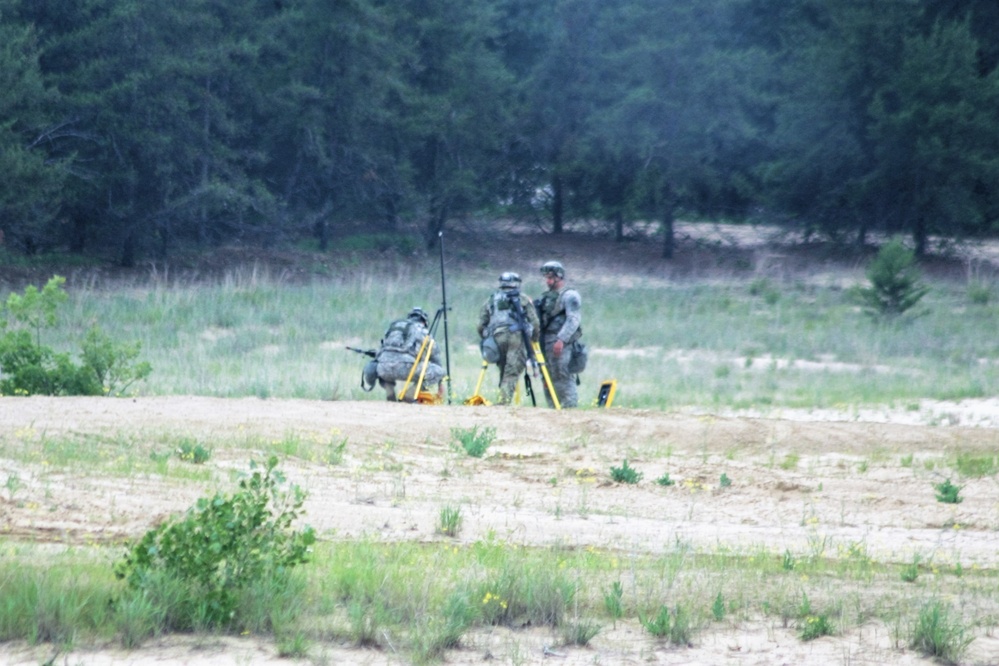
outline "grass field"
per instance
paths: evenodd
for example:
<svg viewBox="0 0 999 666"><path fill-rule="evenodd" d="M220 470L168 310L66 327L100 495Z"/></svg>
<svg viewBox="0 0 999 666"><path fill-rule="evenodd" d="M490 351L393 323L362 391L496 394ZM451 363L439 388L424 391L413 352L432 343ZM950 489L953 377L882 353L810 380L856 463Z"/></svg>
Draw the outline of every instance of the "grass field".
<svg viewBox="0 0 999 666"><path fill-rule="evenodd" d="M863 260L774 269L774 251L743 254L699 244L689 267L671 271L650 249L587 241L570 248L456 242L447 265L452 406L385 405L383 395L359 388L362 358L344 347L374 347L387 323L416 304L432 311L440 305L440 267L434 256L348 258L295 271L262 262L202 275L69 276L69 302L42 342L69 351L94 322L122 341L138 340L154 372L126 398L0 398L0 628L0 658L12 663L113 663L276 663L285 658L314 663L538 663L630 663L859 664L996 663L999 619L999 443L993 427L966 428L928 420L918 427L866 422L862 410L918 413L923 401L989 400L997 395L999 292L987 272L925 276L930 289L916 316L877 322L859 309L848 288L863 281ZM308 494L305 519L319 535L310 563L239 589L238 611L228 623L211 623L191 589L174 582L136 592L112 575L129 542L204 497L231 492L249 462L271 455ZM480 366L475 337L476 314L503 270L520 270L529 295L541 293L534 267L552 256L563 259L584 299L584 325L592 356L580 392L594 399L601 379L619 381L614 407L557 415L544 410L460 406L473 390ZM787 412L839 413L835 424L795 422ZM484 436L472 455L465 442Z"/></svg>

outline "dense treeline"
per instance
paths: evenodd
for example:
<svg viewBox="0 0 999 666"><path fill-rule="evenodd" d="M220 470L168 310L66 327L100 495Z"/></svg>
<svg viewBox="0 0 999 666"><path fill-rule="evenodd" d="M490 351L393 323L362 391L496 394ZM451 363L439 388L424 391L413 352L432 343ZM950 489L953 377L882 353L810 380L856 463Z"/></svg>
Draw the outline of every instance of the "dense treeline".
<svg viewBox="0 0 999 666"><path fill-rule="evenodd" d="M234 240L270 245L311 233L323 249L347 233L391 233L417 225L430 244L449 220L477 215L531 215L555 233L574 217L602 218L619 239L637 219L660 224L665 257L673 252L672 222L681 214L741 219L762 214L815 235L862 242L872 230L909 233L921 254L931 233L956 238L986 234L999 228L999 45L999 5L993 0L428 0L0 0L0 227L6 252L35 253L55 250L106 255L124 266L193 243L205 247Z"/></svg>

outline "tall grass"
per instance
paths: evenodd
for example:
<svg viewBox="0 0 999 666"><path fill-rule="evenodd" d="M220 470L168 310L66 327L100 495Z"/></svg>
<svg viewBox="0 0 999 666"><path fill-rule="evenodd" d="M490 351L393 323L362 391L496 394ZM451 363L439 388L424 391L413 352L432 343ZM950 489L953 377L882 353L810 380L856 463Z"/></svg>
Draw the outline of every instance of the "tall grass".
<svg viewBox="0 0 999 666"><path fill-rule="evenodd" d="M864 567L850 567L829 558L800 558L792 571L782 566L782 554L757 550L694 554L682 546L657 555L635 555L622 562L620 552L589 549L527 548L488 539L464 545L445 543L380 543L366 540L317 544L311 563L292 572L291 585L250 587L243 595L231 623L233 632L273 636L283 651L303 656L311 643L334 642L383 647L419 662L435 661L475 633L495 626L547 628L556 644L584 644L603 627L624 623L634 632L684 645L696 641L703 630L722 615L732 624L763 619L799 629L801 640L850 631L879 620L889 627L908 627L905 640L926 654L955 659L979 630L993 631L999 590L994 570L940 571L929 588L902 581L897 563L868 561ZM150 638L176 631L197 631L197 599L167 580L138 595L112 576L111 562L121 554L118 548L98 547L63 550L41 545L5 546L0 559L0 639L73 646L113 641L127 648L139 647ZM961 598L960 607L942 609L939 598ZM614 608L608 607L606 589L616 588Z"/></svg>
<svg viewBox="0 0 999 666"><path fill-rule="evenodd" d="M777 281L766 288L734 281L622 287L607 283L574 283L583 295L585 337L591 349L590 364L581 378L581 406L594 404L600 382L615 377L619 384L614 406L646 408L705 407L817 407L888 404L927 398L952 399L993 395L999 390L999 340L994 333L999 304L969 303L965 285L932 281L924 315L881 325L862 313L843 289ZM145 393L328 399L382 399L359 388L364 359L343 347L375 347L388 323L418 304L433 313L441 304L440 275L430 260L425 267L358 268L348 273L302 282L250 268L202 283L164 280L106 287L68 285L71 303L59 329L51 332L47 343L68 349L93 321L121 340L140 340L154 374L137 390ZM481 367L475 331L479 308L494 286L477 275L455 271L448 277L448 343L453 399L471 396ZM539 296L544 285L527 278L523 292ZM440 344L445 344L443 319L435 330Z"/></svg>

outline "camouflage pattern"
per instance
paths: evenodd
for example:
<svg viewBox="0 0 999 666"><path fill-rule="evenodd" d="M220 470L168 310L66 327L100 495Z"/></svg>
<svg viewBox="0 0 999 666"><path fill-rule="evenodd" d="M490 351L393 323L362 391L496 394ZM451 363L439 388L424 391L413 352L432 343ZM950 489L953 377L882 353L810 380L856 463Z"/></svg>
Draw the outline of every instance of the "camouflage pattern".
<svg viewBox="0 0 999 666"><path fill-rule="evenodd" d="M378 381L386 393L386 400L397 401L401 384L397 389L396 382L403 384L412 371L411 388L405 397L406 401L415 399L416 385L423 367L422 361L413 371L414 365L424 339L430 337L427 329L420 321L409 319L392 322L387 330L376 356ZM435 343L431 351L424 378L422 390L431 391L439 390L439 386L446 374L441 362L440 350Z"/></svg>
<svg viewBox="0 0 999 666"><path fill-rule="evenodd" d="M525 371L530 350L525 348L522 332L516 321L513 307L508 296L516 291L500 290L491 295L481 308L477 329L481 338L493 336L500 351L500 356L497 366L500 370L500 391L499 404L510 404L515 394L518 382ZM518 293L518 297L527 322L527 333L533 343L539 340L540 325L535 307L529 297Z"/></svg>
<svg viewBox="0 0 999 666"><path fill-rule="evenodd" d="M539 299L538 308L542 324L543 352L551 381L562 408L576 407L578 402L576 378L568 369L572 358L572 344L582 336L581 316L581 297L576 290L564 286L560 289L550 289ZM563 343L562 355L555 357L554 345L560 339ZM554 402L545 385L545 396L550 407L554 407Z"/></svg>

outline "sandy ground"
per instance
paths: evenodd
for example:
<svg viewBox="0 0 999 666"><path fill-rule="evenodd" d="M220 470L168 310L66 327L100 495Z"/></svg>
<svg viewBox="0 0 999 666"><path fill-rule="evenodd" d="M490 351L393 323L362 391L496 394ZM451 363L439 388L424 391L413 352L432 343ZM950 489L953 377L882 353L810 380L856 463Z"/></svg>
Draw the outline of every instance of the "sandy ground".
<svg viewBox="0 0 999 666"><path fill-rule="evenodd" d="M962 480L961 505L936 502L931 486L947 476L946 460L959 452L995 454L999 447L999 401L989 400L952 404L925 404L918 412L793 412L718 416L611 408L560 412L524 407L417 406L376 401L339 402L181 397L148 397L121 399L32 397L0 400L0 450L19 450L63 433L125 436L157 451L166 437L188 436L204 442L280 441L293 435L307 441L348 441L343 462L335 466L292 457L281 464L287 475L309 492L306 520L327 540L367 536L389 540L432 541L441 506L461 505L465 521L458 541L469 543L492 535L512 543L537 546L554 544L656 554L681 541L708 552L719 543L734 549L809 552L818 529L830 548L861 542L874 559L907 563L919 552L940 563L999 568L999 485L994 478ZM498 663L631 664L933 664L894 644L888 628L875 622L845 634L803 643L792 629L775 622L718 624L683 650L652 641L639 627L622 623L602 630L587 647L552 647L549 633L495 629L468 636L463 649L448 654L447 663L477 663L494 657ZM113 541L139 536L166 515L188 508L206 489L149 475L121 478L48 468L46 461L0 456L0 481L17 475L17 494L0 487L0 530L10 538L61 543ZM57 664L186 664L197 666L278 662L273 645L248 639L172 637L131 652L82 650L56 658ZM406 655L331 645L315 647L313 660L323 663L406 664ZM495 427L497 437L484 458L475 459L453 450L451 428ZM207 464L219 470L220 488L228 488L226 469L245 469L251 449L220 445ZM44 649L0 644L0 663L39 664L53 655ZM982 634L971 645L966 664L999 664L999 638ZM645 476L639 485L611 484L608 470L625 459ZM666 472L677 484L666 489L652 482ZM733 481L729 488L719 487L722 472ZM795 465L780 464L795 455Z"/></svg>

